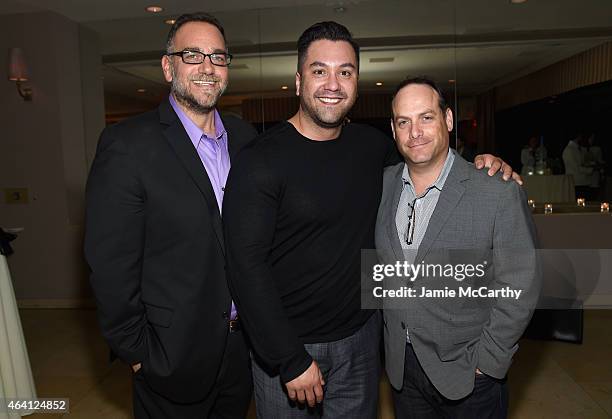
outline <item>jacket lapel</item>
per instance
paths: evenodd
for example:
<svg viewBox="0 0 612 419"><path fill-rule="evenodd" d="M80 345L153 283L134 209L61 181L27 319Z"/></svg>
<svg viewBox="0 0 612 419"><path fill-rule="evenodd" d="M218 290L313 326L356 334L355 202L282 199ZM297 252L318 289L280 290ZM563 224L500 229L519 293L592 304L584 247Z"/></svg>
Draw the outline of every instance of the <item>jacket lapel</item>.
<svg viewBox="0 0 612 419"><path fill-rule="evenodd" d="M226 120L222 118L223 125L225 129L227 134L228 144L228 150L230 158L230 162L232 162L236 156L239 150L240 150L236 141L233 141L230 139L239 138L232 133L233 128L230 123L229 125Z"/></svg>
<svg viewBox="0 0 612 419"><path fill-rule="evenodd" d="M405 164L398 165L397 171L392 178L394 183L390 203L391 207L388 212L389 217L386 217L387 223L387 233L394 253L397 260L403 260L403 250L398 236L396 223L395 221L401 195L404 185L401 176Z"/></svg>
<svg viewBox="0 0 612 419"><path fill-rule="evenodd" d="M160 117L160 122L168 127L162 131L164 135L180 161L203 195L209 211L214 231L223 252L225 253L222 224L218 206L211 182L201 161L198 154L184 128L168 101L164 101L159 107Z"/></svg>
<svg viewBox="0 0 612 419"><path fill-rule="evenodd" d="M465 191L465 186L461 183L469 178L467 164L462 158L455 154L455 158L451 169L446 180L433 213L429 221L427 229L419 248L415 262L423 260L427 255L442 229L458 204Z"/></svg>

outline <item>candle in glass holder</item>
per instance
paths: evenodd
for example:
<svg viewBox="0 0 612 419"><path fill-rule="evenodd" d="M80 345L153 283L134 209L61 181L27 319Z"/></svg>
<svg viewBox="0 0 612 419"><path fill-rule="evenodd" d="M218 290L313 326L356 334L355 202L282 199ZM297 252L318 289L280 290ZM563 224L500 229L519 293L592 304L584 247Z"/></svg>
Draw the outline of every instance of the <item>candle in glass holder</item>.
<svg viewBox="0 0 612 419"><path fill-rule="evenodd" d="M535 209L536 205L535 206L535 201L532 199L528 199L528 206L532 208L533 209Z"/></svg>
<svg viewBox="0 0 612 419"><path fill-rule="evenodd" d="M585 207L585 198L577 198L577 206L581 207Z"/></svg>
<svg viewBox="0 0 612 419"><path fill-rule="evenodd" d="M602 202L601 205L601 212L609 212L609 203L607 202Z"/></svg>
<svg viewBox="0 0 612 419"><path fill-rule="evenodd" d="M544 209L544 213L547 214L551 214L552 212L552 205L550 204L545 204Z"/></svg>

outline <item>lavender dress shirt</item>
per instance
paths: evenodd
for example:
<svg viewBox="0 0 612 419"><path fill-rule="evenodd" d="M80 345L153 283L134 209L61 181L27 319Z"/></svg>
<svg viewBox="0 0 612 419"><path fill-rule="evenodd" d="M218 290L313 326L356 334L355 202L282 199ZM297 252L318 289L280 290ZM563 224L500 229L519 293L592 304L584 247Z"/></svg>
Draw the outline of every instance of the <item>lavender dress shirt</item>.
<svg viewBox="0 0 612 419"><path fill-rule="evenodd" d="M230 168L230 158L228 148L228 140L227 133L224 127L218 111L214 109L215 127L216 132L214 137L210 137L199 128L182 110L171 94L169 100L171 105L186 131L192 143L198 154L210 181L216 198L220 215L221 213L222 205L225 186ZM237 314L236 308L232 300L230 319L237 319Z"/></svg>

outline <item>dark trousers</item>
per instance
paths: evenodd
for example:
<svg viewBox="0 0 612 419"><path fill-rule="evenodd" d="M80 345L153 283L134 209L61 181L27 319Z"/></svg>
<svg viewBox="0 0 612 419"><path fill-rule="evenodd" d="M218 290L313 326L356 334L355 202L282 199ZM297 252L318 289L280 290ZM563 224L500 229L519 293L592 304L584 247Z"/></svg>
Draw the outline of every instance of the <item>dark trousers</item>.
<svg viewBox="0 0 612 419"><path fill-rule="evenodd" d="M249 352L242 332L238 331L229 333L224 355L217 379L213 389L205 399L193 404L178 404L153 391L146 382L142 374L136 373L133 377L133 393L134 413L135 419L244 419L248 410L252 396L252 385Z"/></svg>
<svg viewBox="0 0 612 419"><path fill-rule="evenodd" d="M304 344L306 350L318 364L326 383L324 387L324 401L313 409L288 400L285 385L281 381L279 375L269 375L254 359L253 368L256 407L258 419L311 419L318 418L341 419L373 419L377 418L378 390L381 368L380 356L381 316L377 310L361 329L350 336L334 342Z"/></svg>
<svg viewBox="0 0 612 419"><path fill-rule="evenodd" d="M424 372L411 345L407 343L405 359L405 369L403 387L401 391L394 391L393 395L396 419L421 419L436 418L471 419L475 418L482 419L488 418L497 419L506 419L508 409L508 390L506 380L500 380L484 375L476 375L473 393L460 400L448 400L437 391Z"/></svg>

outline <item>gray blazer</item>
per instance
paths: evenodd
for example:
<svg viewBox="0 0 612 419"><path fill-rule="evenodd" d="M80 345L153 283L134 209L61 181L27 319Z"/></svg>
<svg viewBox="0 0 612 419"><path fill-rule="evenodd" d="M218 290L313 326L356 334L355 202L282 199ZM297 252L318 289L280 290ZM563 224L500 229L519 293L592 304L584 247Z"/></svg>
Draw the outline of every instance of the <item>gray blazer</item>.
<svg viewBox="0 0 612 419"><path fill-rule="evenodd" d="M536 245L535 226L522 188L513 181L504 182L500 175L492 177L477 169L455 153L454 161L418 251L415 262L435 263L443 249L469 249L482 253L482 259L496 252L489 271L494 278L491 288L511 287L524 290L519 300L509 298L485 299L487 303L475 305L465 297L458 299L437 299L416 298L404 299L402 309L384 308L384 334L387 374L393 387L400 390L403 386L406 333L408 329L412 345L425 372L438 391L447 398L455 400L467 396L473 390L476 368L489 375L501 379L505 376L518 347L517 343L532 316L539 293L540 284L534 249ZM376 244L379 262L391 265L405 258L397 232L395 218L402 189L403 162L384 170L383 193L376 224ZM426 277L404 285L414 288L418 295Z"/></svg>

